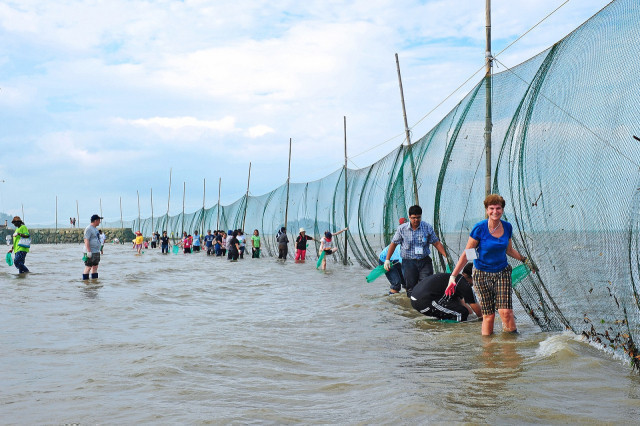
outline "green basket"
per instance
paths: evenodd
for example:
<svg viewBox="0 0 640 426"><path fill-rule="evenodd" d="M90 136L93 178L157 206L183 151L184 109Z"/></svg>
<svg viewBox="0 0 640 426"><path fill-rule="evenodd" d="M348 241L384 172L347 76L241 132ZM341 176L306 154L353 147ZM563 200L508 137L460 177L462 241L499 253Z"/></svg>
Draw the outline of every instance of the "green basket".
<svg viewBox="0 0 640 426"><path fill-rule="evenodd" d="M514 289L519 282L520 282L529 275L531 271L530 270L525 264L521 264L512 270L511 279L512 277L512 286Z"/></svg>
<svg viewBox="0 0 640 426"><path fill-rule="evenodd" d="M366 279L367 283L371 283L385 273L384 265L380 265L375 268L367 275Z"/></svg>
<svg viewBox="0 0 640 426"><path fill-rule="evenodd" d="M317 262L316 267L318 269L320 268L323 260L325 258L326 252L323 250L320 255Z"/></svg>
<svg viewBox="0 0 640 426"><path fill-rule="evenodd" d="M13 262L12 255L10 252L8 252L5 257L7 265L12 266L13 266Z"/></svg>

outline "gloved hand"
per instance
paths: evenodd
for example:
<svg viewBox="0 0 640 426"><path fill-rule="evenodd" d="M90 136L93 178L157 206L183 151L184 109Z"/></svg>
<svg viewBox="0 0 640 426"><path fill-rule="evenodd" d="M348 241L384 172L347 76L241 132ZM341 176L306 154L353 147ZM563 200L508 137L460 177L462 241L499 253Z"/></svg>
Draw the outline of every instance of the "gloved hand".
<svg viewBox="0 0 640 426"><path fill-rule="evenodd" d="M388 271L391 269L392 265L390 260L385 260L384 264L384 268L387 272Z"/></svg>
<svg viewBox="0 0 640 426"><path fill-rule="evenodd" d="M452 296L455 292L456 285L455 278L457 278L453 275L451 275L449 279L449 282L447 287L445 291L445 295L448 296Z"/></svg>
<svg viewBox="0 0 640 426"><path fill-rule="evenodd" d="M91 252L87 252L86 254L88 258L91 258L92 254Z"/></svg>

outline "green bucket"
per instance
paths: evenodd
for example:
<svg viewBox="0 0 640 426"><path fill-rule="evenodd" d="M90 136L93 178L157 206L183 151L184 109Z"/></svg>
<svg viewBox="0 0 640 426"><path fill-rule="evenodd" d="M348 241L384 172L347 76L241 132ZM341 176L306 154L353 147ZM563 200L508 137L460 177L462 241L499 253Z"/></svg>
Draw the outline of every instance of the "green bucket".
<svg viewBox="0 0 640 426"><path fill-rule="evenodd" d="M521 264L512 270L511 279L512 277L512 286L514 289L519 282L520 282L529 275L531 271L530 270L525 264Z"/></svg>

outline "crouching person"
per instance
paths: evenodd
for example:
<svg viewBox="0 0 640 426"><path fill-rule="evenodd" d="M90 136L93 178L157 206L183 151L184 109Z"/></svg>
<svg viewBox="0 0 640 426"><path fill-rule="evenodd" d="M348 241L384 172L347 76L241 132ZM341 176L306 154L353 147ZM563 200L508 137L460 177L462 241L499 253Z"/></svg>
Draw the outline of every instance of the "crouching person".
<svg viewBox="0 0 640 426"><path fill-rule="evenodd" d="M481 317L481 310L472 289L473 282L472 275L472 270L473 264L469 263L465 267L461 274L456 279L457 283L455 293L451 296L445 296L445 291L447 288L450 274L442 273L429 276L418 283L414 288L410 298L413 308L424 315L434 317L443 320L451 320L459 322L465 321Z"/></svg>

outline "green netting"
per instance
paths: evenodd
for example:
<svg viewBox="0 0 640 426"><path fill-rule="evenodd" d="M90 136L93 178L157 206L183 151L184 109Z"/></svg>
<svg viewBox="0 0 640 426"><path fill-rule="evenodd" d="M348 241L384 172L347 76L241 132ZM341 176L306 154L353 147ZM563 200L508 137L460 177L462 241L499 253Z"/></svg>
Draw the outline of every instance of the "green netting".
<svg viewBox="0 0 640 426"><path fill-rule="evenodd" d="M512 69L506 69L492 77L493 143L493 190L506 198L505 216L514 226L513 242L519 251L534 260L541 271L528 275L515 289L521 308L543 330L560 330L566 328L628 355L637 362L639 354L634 342L640 340L640 148L631 135L640 133L640 3L636 0L619 0L612 3L556 45ZM449 255L456 260L467 240L472 225L484 217L484 164L485 80L481 81L442 121L413 145L411 156L403 145L367 168L348 171L348 195L344 193L344 170L339 170L315 182L291 184L287 225L292 241L300 226L318 238L326 230L335 231L348 225L348 253L344 253L343 234L337 237L339 251L333 261L349 260L368 268L376 267L378 253L389 242L398 222L413 202L412 162L414 166L423 218L432 222ZM184 215L156 218L152 229L173 232L241 228L246 209L245 230L259 229L263 237L265 254L275 256L277 249L273 235L284 223L287 187L283 185L265 195L245 197L220 209L218 227L218 206ZM148 236L152 230L150 218L133 225ZM318 242L309 247L309 258L317 259ZM436 271L444 271L446 265L436 259ZM348 208L346 225L344 217L345 200Z"/></svg>

